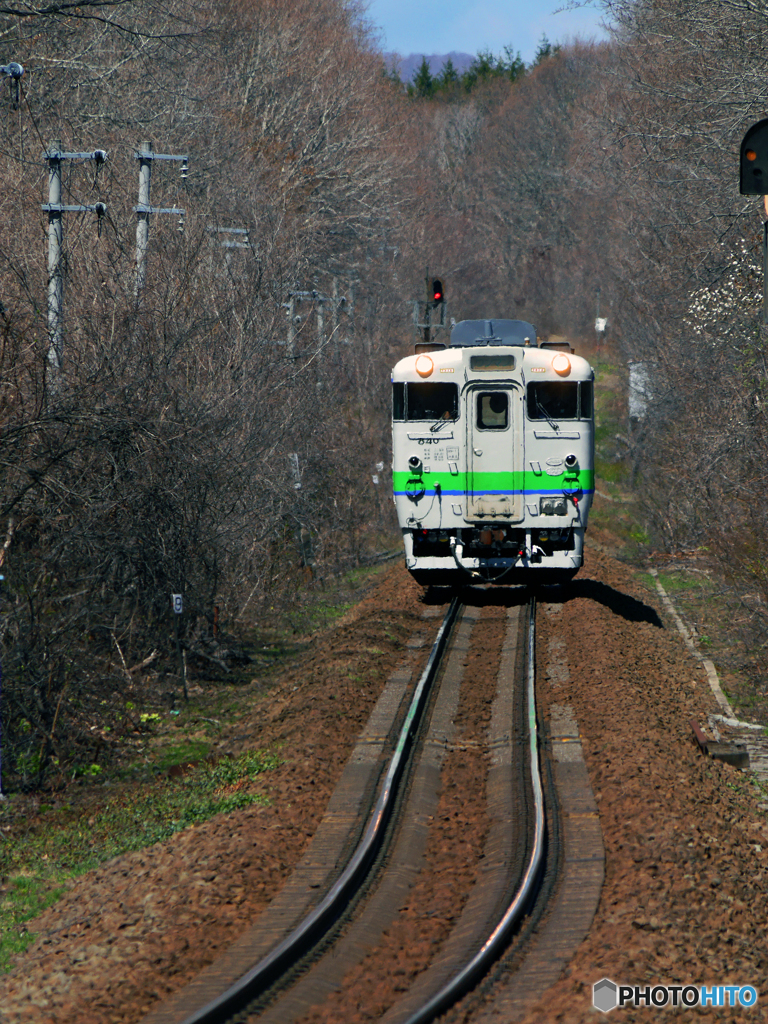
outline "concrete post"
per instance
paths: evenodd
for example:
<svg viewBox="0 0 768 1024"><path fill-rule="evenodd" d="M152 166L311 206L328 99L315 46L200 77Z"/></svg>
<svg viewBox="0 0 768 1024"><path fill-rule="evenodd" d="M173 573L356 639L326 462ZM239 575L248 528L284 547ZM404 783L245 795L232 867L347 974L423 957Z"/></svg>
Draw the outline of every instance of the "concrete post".
<svg viewBox="0 0 768 1024"><path fill-rule="evenodd" d="M49 345L47 359L51 370L56 374L61 370L63 339L63 277L62 256L63 230L61 200L61 140L54 140L50 145L47 156L49 169L48 222L48 321Z"/></svg>
<svg viewBox="0 0 768 1024"><path fill-rule="evenodd" d="M139 187L136 238L136 272L135 293L137 300L146 283L146 262L148 242L151 175L152 156L139 155ZM153 150L153 145L151 141L142 141L139 146L139 154L151 154Z"/></svg>

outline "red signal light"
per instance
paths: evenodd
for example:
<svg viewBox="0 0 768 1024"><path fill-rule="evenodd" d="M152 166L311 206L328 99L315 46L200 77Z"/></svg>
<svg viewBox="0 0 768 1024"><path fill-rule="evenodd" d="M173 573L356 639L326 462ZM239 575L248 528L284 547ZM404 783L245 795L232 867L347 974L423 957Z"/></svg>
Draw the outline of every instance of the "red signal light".
<svg viewBox="0 0 768 1024"><path fill-rule="evenodd" d="M438 279L433 279L432 284L432 300L434 304L438 304L444 301L444 292L442 282Z"/></svg>

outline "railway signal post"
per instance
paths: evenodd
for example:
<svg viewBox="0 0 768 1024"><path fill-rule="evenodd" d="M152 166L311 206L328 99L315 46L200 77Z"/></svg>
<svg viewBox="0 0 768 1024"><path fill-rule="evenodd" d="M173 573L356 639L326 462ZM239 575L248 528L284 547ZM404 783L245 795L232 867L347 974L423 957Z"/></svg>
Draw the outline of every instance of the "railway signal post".
<svg viewBox="0 0 768 1024"><path fill-rule="evenodd" d="M429 277L429 268L426 268L425 285L426 298L424 302L414 301L414 324L417 334L421 332L424 343L429 343L432 339L432 332L446 328L446 310L445 293L441 279ZM432 310L437 311L439 318L436 323L432 324ZM421 317L421 309L422 305L424 310L423 321Z"/></svg>
<svg viewBox="0 0 768 1024"><path fill-rule="evenodd" d="M743 137L740 149L740 194L745 195L762 195L764 199L765 218L763 224L763 326L768 326L768 117L752 125Z"/></svg>

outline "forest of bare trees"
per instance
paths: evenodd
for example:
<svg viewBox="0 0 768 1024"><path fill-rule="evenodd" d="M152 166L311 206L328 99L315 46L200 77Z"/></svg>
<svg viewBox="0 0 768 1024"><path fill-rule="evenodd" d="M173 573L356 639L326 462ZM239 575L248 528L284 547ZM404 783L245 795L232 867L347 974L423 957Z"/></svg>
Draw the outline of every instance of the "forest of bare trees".
<svg viewBox="0 0 768 1024"><path fill-rule="evenodd" d="M5 581L0 611L4 765L24 784L37 784L50 764L88 759L101 701L120 700L133 666L172 654L170 594L184 595L183 642L190 651L210 643L214 614L232 630L255 619L264 602L373 555L392 526L387 485L390 364L410 345L410 302L420 295L426 265L442 275L456 319L492 314L532 319L542 331L589 336L599 289L617 359L646 361L654 390L651 416L628 435L639 490L656 542L669 548L709 544L768 595L765 373L759 266L762 203L738 195L737 153L745 128L765 114L767 5L749 0L603 0L612 41L551 47L513 74L475 75L464 87L410 95L389 76L365 12L348 0L87 0L81 3L0 4L0 59L25 66L17 103L12 82L2 83L0 287L0 543ZM48 164L44 156L56 139L67 152L107 151L108 161L62 160L62 204L108 206L100 224L93 212L63 212L61 366L51 360L48 309ZM151 205L186 213L150 215L145 280L136 278L137 150L147 140L159 155L188 155L188 168L179 161L152 161Z"/></svg>

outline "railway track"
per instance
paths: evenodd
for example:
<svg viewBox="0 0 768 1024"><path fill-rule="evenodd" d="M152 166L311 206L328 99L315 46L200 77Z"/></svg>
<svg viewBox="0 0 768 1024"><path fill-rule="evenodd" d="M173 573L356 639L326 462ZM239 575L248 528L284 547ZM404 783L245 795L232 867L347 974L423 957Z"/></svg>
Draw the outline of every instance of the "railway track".
<svg viewBox="0 0 768 1024"><path fill-rule="evenodd" d="M509 943L516 932L522 946L539 921L556 886L561 859L552 769L546 768L541 779L535 698L535 600L519 589L505 592L470 589L449 605L422 673L413 686L403 673L395 673L372 715L307 856L285 889L259 922L226 955L168 1003L146 1017L143 1024L218 1024L259 1021L263 1024L353 1019L358 1005L388 1024L426 1024L474 989L495 963L505 971L522 953ZM447 828L443 793L452 759L469 763L468 797L473 806L485 802L464 882L430 880ZM488 615L495 624L497 666L490 674L477 669L488 662ZM488 720L484 737L478 738L477 708L471 710L473 700ZM401 937L410 927L421 935L419 950ZM405 940L412 962L403 967L396 950ZM453 816L461 814L461 796L453 794ZM465 720L468 731L457 730L456 723ZM452 919L435 922L430 913ZM445 910L446 883L451 910Z"/></svg>

